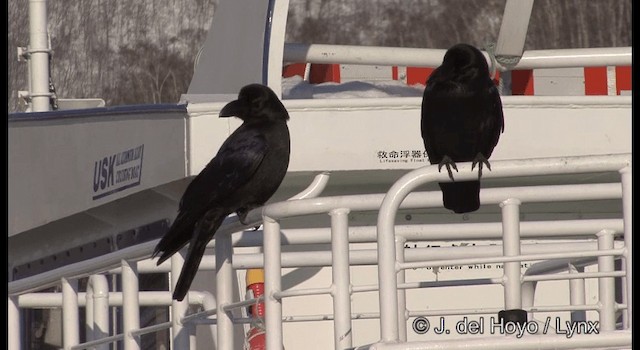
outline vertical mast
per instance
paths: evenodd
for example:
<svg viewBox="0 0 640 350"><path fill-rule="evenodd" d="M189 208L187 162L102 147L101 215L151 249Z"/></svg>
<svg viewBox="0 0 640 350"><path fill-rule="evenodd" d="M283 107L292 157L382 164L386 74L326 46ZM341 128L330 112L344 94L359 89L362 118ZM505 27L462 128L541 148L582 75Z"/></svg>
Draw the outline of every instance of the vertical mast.
<svg viewBox="0 0 640 350"><path fill-rule="evenodd" d="M30 32L29 41L29 46L25 56L27 58L29 66L29 89L28 98L30 102L30 112L50 111L50 106L51 94L49 86L50 77L49 66L50 51L48 39L47 24L46 0L29 0L29 28Z"/></svg>

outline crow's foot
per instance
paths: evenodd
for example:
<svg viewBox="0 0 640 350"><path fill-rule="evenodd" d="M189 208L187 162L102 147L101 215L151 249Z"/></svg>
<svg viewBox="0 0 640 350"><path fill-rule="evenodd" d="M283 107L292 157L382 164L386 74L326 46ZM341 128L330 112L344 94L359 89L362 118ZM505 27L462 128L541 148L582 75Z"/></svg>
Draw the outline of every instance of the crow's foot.
<svg viewBox="0 0 640 350"><path fill-rule="evenodd" d="M245 208L241 208L236 211L236 213L240 222L244 225L247 225L246 219L247 213L248 215L249 210Z"/></svg>
<svg viewBox="0 0 640 350"><path fill-rule="evenodd" d="M254 209L254 207L250 208L242 208L237 210L236 213L240 222L244 225L248 225L248 223L246 220L247 215L250 210ZM257 231L260 227L262 225L258 225L253 227L253 231Z"/></svg>
<svg viewBox="0 0 640 350"><path fill-rule="evenodd" d="M478 172L478 179L480 179L482 175L482 172L483 164L486 165L487 169L491 170L491 168L490 164L488 160L482 153L478 153L475 157L472 162L472 171L475 167L477 163L479 169Z"/></svg>
<svg viewBox="0 0 640 350"><path fill-rule="evenodd" d="M455 163L450 157L445 155L442 160L438 165L438 171L441 171L442 166L446 166L446 167L448 174L452 181L455 181L453 177L453 176L451 168L455 169L457 173L458 171L457 167Z"/></svg>

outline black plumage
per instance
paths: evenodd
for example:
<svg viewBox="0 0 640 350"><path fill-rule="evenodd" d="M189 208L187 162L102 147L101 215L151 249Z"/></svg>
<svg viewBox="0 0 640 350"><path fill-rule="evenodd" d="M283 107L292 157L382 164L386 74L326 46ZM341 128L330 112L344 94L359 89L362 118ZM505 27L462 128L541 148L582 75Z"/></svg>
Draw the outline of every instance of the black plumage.
<svg viewBox="0 0 640 350"><path fill-rule="evenodd" d="M227 104L220 112L220 117L235 116L243 120L243 124L228 137L219 149L217 154L193 180L188 186L181 199L177 216L172 225L156 246L153 257L160 255L157 265L161 264L189 242L189 247L185 262L173 294L173 299L182 300L188 291L205 251L206 244L210 241L225 218L230 214L235 212L243 223L249 210L262 206L278 189L288 169L290 153L290 138L287 122L289 114L274 92L268 87L258 84L244 86L239 92L238 99Z"/></svg>
<svg viewBox="0 0 640 350"><path fill-rule="evenodd" d="M427 81L423 97L421 115L421 133L430 163L446 167L450 177L454 182L439 183L443 196L444 207L458 213L465 213L477 210L480 205L479 194L483 163L490 170L489 158L498 142L500 135L504 130L504 122L501 99L498 91L490 76L487 61L479 49L467 44L457 44L449 49L445 54L442 64L436 68ZM455 182L451 167L457 171L456 162L472 162L472 170L477 163L479 168L478 180Z"/></svg>

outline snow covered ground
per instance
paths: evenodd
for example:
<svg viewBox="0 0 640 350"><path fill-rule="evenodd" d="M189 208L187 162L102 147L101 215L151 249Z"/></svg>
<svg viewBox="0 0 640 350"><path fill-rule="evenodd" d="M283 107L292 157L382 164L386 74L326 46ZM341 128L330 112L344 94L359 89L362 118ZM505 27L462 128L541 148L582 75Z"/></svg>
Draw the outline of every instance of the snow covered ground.
<svg viewBox="0 0 640 350"><path fill-rule="evenodd" d="M418 84L410 86L401 81L392 80L378 81L353 81L342 83L336 83L330 82L318 84L311 84L299 76L288 77L282 79L282 89L283 99L305 99L358 98L375 98L398 97L421 97L424 90L424 85Z"/></svg>

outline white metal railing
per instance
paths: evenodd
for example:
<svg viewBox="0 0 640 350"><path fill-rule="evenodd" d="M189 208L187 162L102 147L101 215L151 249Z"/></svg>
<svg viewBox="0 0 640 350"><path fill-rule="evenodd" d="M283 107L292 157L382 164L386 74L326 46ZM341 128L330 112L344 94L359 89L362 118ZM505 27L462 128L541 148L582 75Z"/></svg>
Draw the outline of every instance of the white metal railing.
<svg viewBox="0 0 640 350"><path fill-rule="evenodd" d="M217 349L234 349L233 324L250 322L247 317L233 317L231 311L264 300L235 301L233 293L228 290L233 284L234 270L264 266L267 343L269 350L283 347L283 322L304 322L332 320L334 324L334 348L345 349L353 346L353 319L380 319L380 342L362 348L381 349L402 349L407 338L406 323L409 316L495 314L500 308L406 310L406 289L493 284L504 284L505 309L520 308L530 313L539 312L572 311L577 317L586 310L596 310L600 315L601 332L597 337L575 336L571 338L551 336L514 339L494 338L476 343L480 348L546 348L630 346L631 310L631 177L630 154L620 155L503 161L492 162L493 170L484 174L484 178L509 177L620 171L621 183L606 183L498 188L486 188L481 191L481 204L501 204L503 222L448 224L394 225L398 208L441 208L441 195L438 191L410 193L417 187L428 182L448 181L447 174L440 174L433 165L412 171L396 182L387 194L378 194L306 198L319 195L329 176L322 173L306 193L296 197L301 199L270 204L249 214L250 227L264 220L264 236L237 232L241 227L235 218L229 218L217 234L215 242L216 257L205 256L200 269L216 269L216 301L202 293L190 292L183 302L171 301L170 292L139 292L137 274L151 272L179 273L183 258L177 253L169 262L157 267L152 260L135 261L150 255L154 244L146 244L98 261L90 261L9 283L9 349L19 349L20 308L43 307L63 307L64 349L99 348L115 341L122 341L125 349L139 349L139 335L172 328L172 349L195 348L194 326L216 324ZM519 203L590 200L622 199L622 218L523 222L519 221ZM504 262L504 277L437 282L405 282L404 269L490 262ZM281 267L332 266L332 283L328 286L314 288L282 290ZM282 300L289 297L324 294L333 296L333 311L325 315L282 315ZM572 305L533 306L533 295L537 281L571 279ZM502 246L422 248L404 249L404 242L439 239L462 240L505 240ZM324 213L331 217L331 228L281 230L279 221L291 217ZM171 305L171 321L140 329L138 310L141 305ZM380 312L352 313L350 300L352 294L380 290ZM352 286L348 268L355 265L378 265L380 284ZM104 306L122 306L124 318L123 333L110 335L105 331ZM349 226L348 213L353 212L379 210L378 226ZM331 243L331 251L281 252L283 236L288 244ZM599 280L598 304L586 304L580 281L595 277ZM106 292L100 271L122 274L123 292ZM411 344L420 348L461 348L463 343L454 339ZM579 267L585 264L597 264L598 272L585 272L577 268L570 274L550 274L569 262ZM78 313L81 306L86 307L88 336L85 343L80 344ZM519 239L537 239L550 237L577 238L571 242L547 244L525 244ZM612 280L623 277L625 290L621 304L615 302ZM456 180L467 180L477 176L467 163L459 164ZM233 246L261 246L264 253L233 254ZM61 293L28 293L51 285L55 278L63 286ZM90 287L85 294L77 292L77 276L90 275ZM377 242L377 249L350 250L350 243ZM520 261L548 261L532 266L523 277L520 271ZM623 330L619 330L612 315L619 310L624 310ZM186 315L189 303L202 305L205 310L194 315ZM614 271L613 262L616 256L624 258L623 271ZM624 235L624 242L613 242L614 235ZM598 242L583 240L597 234ZM115 258L120 258L118 266L112 264Z"/></svg>
<svg viewBox="0 0 640 350"><path fill-rule="evenodd" d="M286 43L284 50L284 62L299 62L332 64L393 65L419 67L436 67L441 65L446 49L436 49L366 46L313 44ZM609 48L588 48L545 50L526 50L517 64L509 69L528 69L603 66L632 65L632 47L611 47ZM491 65L488 54L487 59Z"/></svg>
<svg viewBox="0 0 640 350"><path fill-rule="evenodd" d="M381 323L381 340L388 343L400 340L400 332L405 324L399 322L398 315L399 310L404 309L403 300L398 297L397 281L402 279L402 272L399 279L397 273L407 268L417 266L404 263L403 255L404 251L396 248L394 229L395 216L400 205L410 192L419 186L431 181L446 181L447 174L441 174L433 167L424 167L411 172L404 176L392 186L381 206L378 222L378 245ZM623 190L624 222L624 232L625 248L623 252L605 251L605 255L620 254L624 255L627 283L631 282L630 268L632 259L631 252L631 169L629 156L603 156L599 157L584 157L494 162L500 170L488 174L486 178L510 176L564 174L605 171L620 171ZM517 269L508 269L505 260L505 277L507 281L505 289L505 308L520 308L520 285L509 281L520 281L519 261L535 258L524 259L519 253L519 206L522 196L518 194L517 197L502 198L501 203L503 210L503 233L504 255L514 257L510 263L518 264ZM471 171L470 164L464 164L457 175L458 180L472 180L476 175ZM558 256L549 255L536 257L549 259L567 257L570 253ZM627 318L631 320L631 303L628 297L627 308ZM627 296L631 295L630 285L627 285ZM555 197L555 193L547 194L551 198Z"/></svg>

